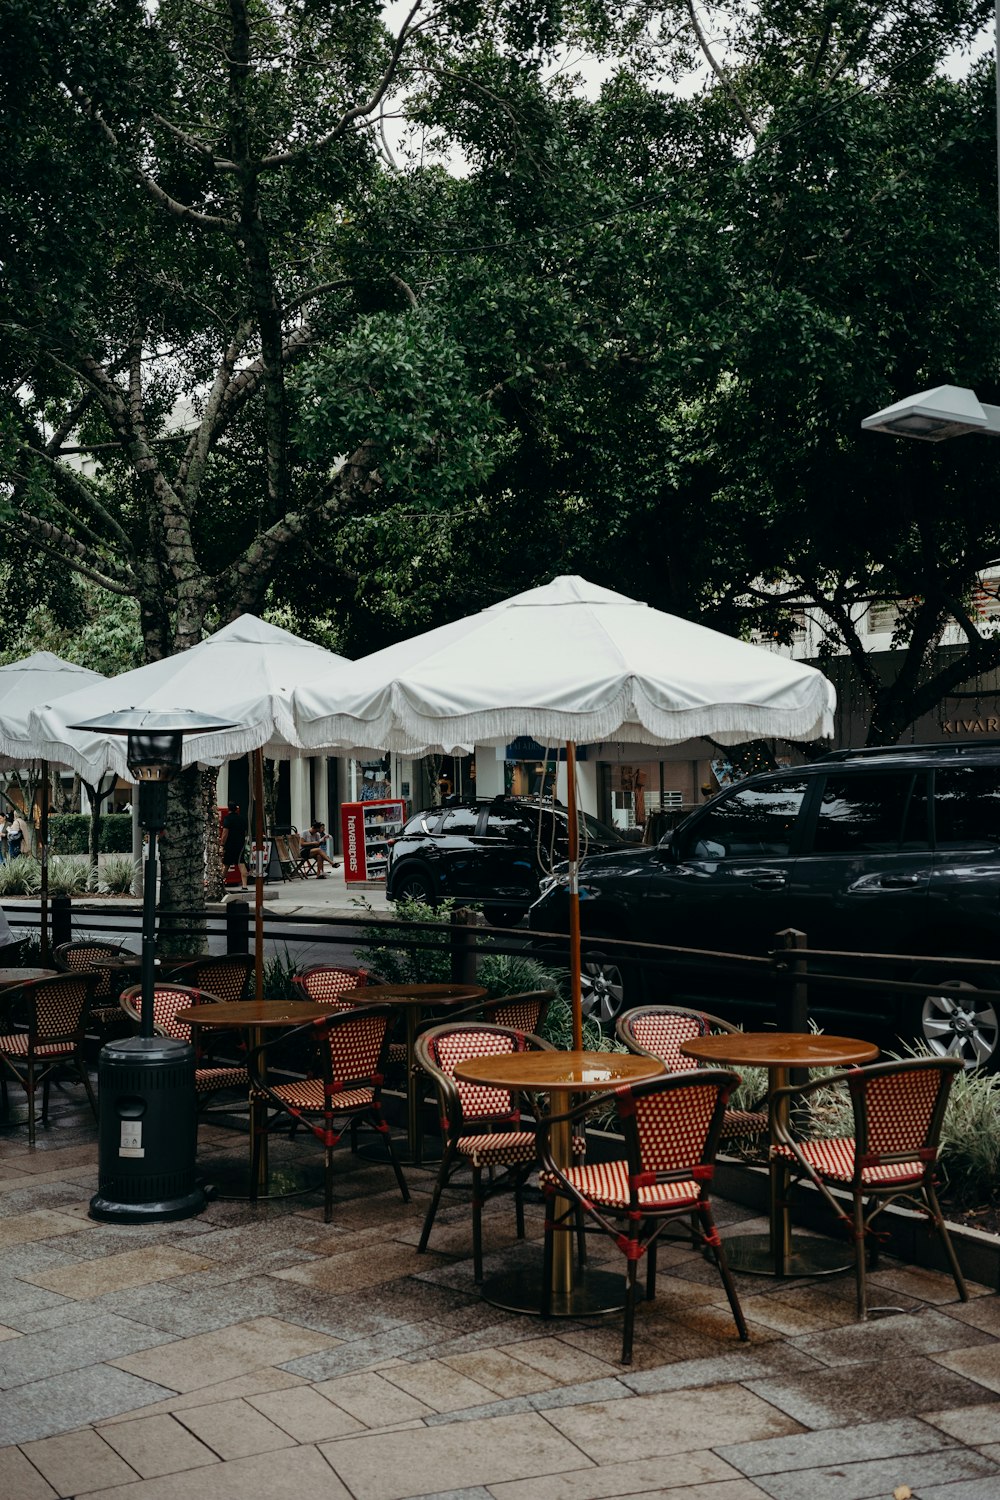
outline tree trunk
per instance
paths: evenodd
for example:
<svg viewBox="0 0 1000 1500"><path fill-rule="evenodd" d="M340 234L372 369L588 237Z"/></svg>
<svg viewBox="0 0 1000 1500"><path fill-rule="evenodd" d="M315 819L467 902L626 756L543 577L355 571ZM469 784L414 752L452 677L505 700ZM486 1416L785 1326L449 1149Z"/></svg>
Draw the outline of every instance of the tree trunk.
<svg viewBox="0 0 1000 1500"><path fill-rule="evenodd" d="M161 917L158 930L158 947L162 953L179 956L198 955L208 950L205 926L205 828L200 791L201 774L196 766L189 766L169 785L167 819L167 831L158 845L161 864L159 905L165 915Z"/></svg>
<svg viewBox="0 0 1000 1500"><path fill-rule="evenodd" d="M220 846L217 786L218 768L210 767L202 770L200 784L205 845L205 899L209 902L222 901L224 893L224 874Z"/></svg>

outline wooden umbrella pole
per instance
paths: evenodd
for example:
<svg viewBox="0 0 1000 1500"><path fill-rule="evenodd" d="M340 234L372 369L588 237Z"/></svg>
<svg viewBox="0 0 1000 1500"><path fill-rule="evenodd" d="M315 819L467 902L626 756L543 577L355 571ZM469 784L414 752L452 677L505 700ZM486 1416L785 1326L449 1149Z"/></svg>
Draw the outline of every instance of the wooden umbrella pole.
<svg viewBox="0 0 1000 1500"><path fill-rule="evenodd" d="M48 966L50 961L49 923L48 919L49 899L49 867L48 850L49 828L49 762L43 759L40 763L41 771L41 799L40 804L39 853L41 869L40 876L40 957L42 966Z"/></svg>
<svg viewBox="0 0 1000 1500"><path fill-rule="evenodd" d="M258 1001L263 1000L263 900L263 752L262 748L257 748L253 754L254 796L255 810L255 854L254 858L255 874L255 996Z"/></svg>
<svg viewBox="0 0 1000 1500"><path fill-rule="evenodd" d="M582 984L579 894L579 826L576 793L576 743L569 741L566 745L568 826L568 876L571 998L574 1049L581 1050L583 1045L582 1028Z"/></svg>

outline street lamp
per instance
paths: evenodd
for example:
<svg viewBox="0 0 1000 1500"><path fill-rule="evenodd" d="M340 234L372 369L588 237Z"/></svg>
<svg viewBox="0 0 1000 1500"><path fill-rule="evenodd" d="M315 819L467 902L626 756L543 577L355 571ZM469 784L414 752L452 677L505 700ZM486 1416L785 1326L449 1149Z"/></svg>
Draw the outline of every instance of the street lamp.
<svg viewBox="0 0 1000 1500"><path fill-rule="evenodd" d="M981 403L971 389L948 385L942 385L909 397L863 419L861 425L863 429L935 442L971 433L1000 436L1000 407Z"/></svg>
<svg viewBox="0 0 1000 1500"><path fill-rule="evenodd" d="M228 721L189 711L152 711L126 709L69 728L127 736L126 764L139 786L139 822L148 834L142 923L140 1035L104 1045L99 1058L99 1187L89 1206L90 1218L114 1222L146 1222L179 1219L198 1213L205 1205L205 1194L195 1175L196 1134L195 1053L190 1042L154 1035L154 1009L157 837L166 820L168 784L181 772L183 736L235 727Z"/></svg>

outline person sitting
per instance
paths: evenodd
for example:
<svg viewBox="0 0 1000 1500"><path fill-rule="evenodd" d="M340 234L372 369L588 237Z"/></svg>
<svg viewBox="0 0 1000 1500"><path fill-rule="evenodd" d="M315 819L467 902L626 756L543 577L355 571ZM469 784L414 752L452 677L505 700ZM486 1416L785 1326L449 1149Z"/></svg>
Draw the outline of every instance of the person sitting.
<svg viewBox="0 0 1000 1500"><path fill-rule="evenodd" d="M324 862L332 869L336 868L335 862L328 856L326 843L327 837L325 825L317 819L300 839L300 863L312 860L316 865L317 879L326 879L323 869Z"/></svg>

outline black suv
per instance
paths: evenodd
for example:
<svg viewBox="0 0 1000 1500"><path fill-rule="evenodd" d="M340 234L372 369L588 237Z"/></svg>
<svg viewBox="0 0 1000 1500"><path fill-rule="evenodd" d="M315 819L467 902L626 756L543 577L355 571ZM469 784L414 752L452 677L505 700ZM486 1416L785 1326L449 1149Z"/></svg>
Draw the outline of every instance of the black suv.
<svg viewBox="0 0 1000 1500"><path fill-rule="evenodd" d="M411 817L390 847L386 892L390 900L409 898L433 903L448 897L482 906L487 916L503 926L519 922L538 895L541 875L567 858L568 822L566 809L552 803L499 796L491 801L456 802L420 812ZM581 847L601 852L621 847L623 840L614 832L587 815L581 815Z"/></svg>
<svg viewBox="0 0 1000 1500"><path fill-rule="evenodd" d="M773 983L738 984L690 968L682 972L600 952L601 937L753 955L765 955L781 928L800 928L812 950L990 959L1000 957L1000 742L833 751L808 765L750 777L728 789L691 815L658 845L588 858L581 866L581 924L585 942L585 1006L606 1020L642 1000L702 1001L753 1026L775 1018ZM913 963L865 968L860 960L856 972L933 983L925 998L817 984L810 995L812 1013L825 1030L887 1041L922 1036L937 1050L961 1055L969 1065L1000 1066L1000 1004L975 1000L975 986L1000 989L1000 975L959 966L951 976L938 965L924 973ZM566 887L555 878L529 912L529 926L539 932L565 931L568 922ZM830 972L850 972L838 958Z"/></svg>

